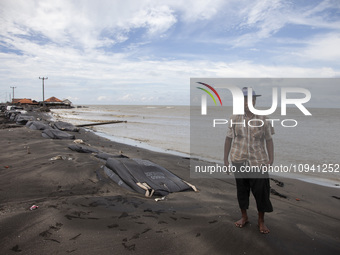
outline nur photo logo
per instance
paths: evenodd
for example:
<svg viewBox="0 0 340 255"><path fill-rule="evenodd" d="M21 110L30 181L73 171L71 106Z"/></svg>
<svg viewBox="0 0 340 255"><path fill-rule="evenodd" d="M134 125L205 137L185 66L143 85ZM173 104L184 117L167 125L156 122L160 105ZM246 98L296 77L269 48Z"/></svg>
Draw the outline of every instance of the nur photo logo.
<svg viewBox="0 0 340 255"><path fill-rule="evenodd" d="M244 90L249 90L246 92L252 95L254 90L250 87L241 89L233 85L224 85L223 88L227 88L231 93L233 98L233 114L244 114L244 102L246 99L250 110L253 114L262 115L269 115L275 112L278 106L278 88L273 86L272 91L272 104L270 109L265 110L261 110L257 109L253 106L252 97L247 97L245 100L244 94ZM286 115L287 105L294 105L305 115L312 115L306 108L303 104L308 102L311 98L311 94L310 91L304 88L292 87L281 88L281 115ZM207 115L207 101L206 96L207 95L203 94L201 100L201 109L202 115ZM207 87L216 94L219 100L222 107L222 102L220 97L216 90L211 86L205 83L201 82L196 82ZM288 93L297 93L305 95L303 98L287 98ZM216 106L217 105L216 101L213 95L206 89L200 87L196 87L208 93L213 100Z"/></svg>
<svg viewBox="0 0 340 255"><path fill-rule="evenodd" d="M211 97L215 105L217 106L219 101L220 105L223 106L220 95L229 94L231 93L232 99L232 109L234 115L245 115L245 104L251 113L258 116L268 116L272 114L280 107L281 116L287 116L287 107L297 108L306 116L310 116L312 115L307 109L304 104L310 101L311 97L311 93L308 89L299 87L269 87L264 90L268 91L267 96L271 96L271 106L267 109L262 109L256 108L253 99L255 93L252 87L243 87L243 89L228 82L213 86L197 80L197 83L205 87L195 87L205 92L201 96L201 115L207 115L207 94ZM299 123L294 119L283 119L285 120L267 118L266 121L270 122L273 127L274 123L279 121L283 127L295 127ZM217 125L224 125L228 123L228 119L213 119L213 128ZM219 93L215 90L219 88ZM249 126L253 126L250 122ZM252 96L245 96L247 95L254 95ZM262 120L259 121L263 124ZM222 90L223 94L220 94ZM256 97L261 95L255 95ZM237 124L243 124L242 122Z"/></svg>

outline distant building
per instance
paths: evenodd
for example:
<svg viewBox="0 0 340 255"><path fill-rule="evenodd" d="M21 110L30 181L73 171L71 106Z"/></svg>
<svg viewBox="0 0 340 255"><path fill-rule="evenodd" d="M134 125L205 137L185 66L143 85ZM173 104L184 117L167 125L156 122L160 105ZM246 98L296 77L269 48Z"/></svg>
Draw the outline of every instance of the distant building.
<svg viewBox="0 0 340 255"><path fill-rule="evenodd" d="M68 99L64 99L63 102L64 104L69 106L72 107L73 107L72 102Z"/></svg>
<svg viewBox="0 0 340 255"><path fill-rule="evenodd" d="M37 101L26 98L14 98L11 103L16 106L42 106L44 105L48 107L57 108L73 108L72 103L71 101L67 99L61 100L55 97L51 97L42 102L43 101L37 102Z"/></svg>
<svg viewBox="0 0 340 255"><path fill-rule="evenodd" d="M42 103L49 107L62 108L66 108L71 107L71 103L72 104L69 100L66 102L59 99L55 97L51 97L47 99Z"/></svg>
<svg viewBox="0 0 340 255"><path fill-rule="evenodd" d="M34 100L33 101L30 99L25 98L21 99L17 98L18 99L12 99L12 104L19 105L38 105L38 102Z"/></svg>
<svg viewBox="0 0 340 255"><path fill-rule="evenodd" d="M63 101L55 97L51 97L47 99L43 102L54 103L62 103Z"/></svg>
<svg viewBox="0 0 340 255"><path fill-rule="evenodd" d="M21 100L23 99L12 99L12 103L11 101L12 104L16 104Z"/></svg>

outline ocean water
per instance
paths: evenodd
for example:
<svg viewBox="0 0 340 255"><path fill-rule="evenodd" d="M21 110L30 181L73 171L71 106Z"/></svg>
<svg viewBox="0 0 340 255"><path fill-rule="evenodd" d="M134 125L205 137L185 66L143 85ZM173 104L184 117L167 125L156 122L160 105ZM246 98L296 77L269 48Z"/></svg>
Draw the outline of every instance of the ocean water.
<svg viewBox="0 0 340 255"><path fill-rule="evenodd" d="M227 125L219 125L212 129L212 118L218 118L229 119L232 111L232 107L208 107L208 119L202 121L199 110L189 106L141 106L91 105L86 108L60 109L53 110L54 119L69 122L76 125L80 124L118 120L128 121L125 123L101 125L92 127L95 132L114 141L120 142L153 150L204 159L212 162L223 163L224 140L227 130ZM281 120L274 122L275 133L273 137L275 150L275 161L273 165L290 167L290 174L279 172L275 174L335 187L336 184L340 184L340 168L337 168L340 163L340 137L338 133L340 125L340 109L310 108L311 116L305 116L297 109L287 109L287 116L281 116L279 111L275 113L269 118ZM299 124L295 127L284 127L280 124L283 119L294 119ZM295 124L288 121L286 125ZM295 168L295 173L291 170Z"/></svg>
<svg viewBox="0 0 340 255"><path fill-rule="evenodd" d="M185 156L189 156L190 150L190 117L189 119L190 109L186 106L138 106L96 105L92 105L85 108L63 109L57 109L53 110L54 117L61 120L71 123L75 125L80 124L103 122L116 120L123 121L127 121L127 123L110 124L94 126L93 130L100 135L115 141L124 143L149 149L159 151Z"/></svg>

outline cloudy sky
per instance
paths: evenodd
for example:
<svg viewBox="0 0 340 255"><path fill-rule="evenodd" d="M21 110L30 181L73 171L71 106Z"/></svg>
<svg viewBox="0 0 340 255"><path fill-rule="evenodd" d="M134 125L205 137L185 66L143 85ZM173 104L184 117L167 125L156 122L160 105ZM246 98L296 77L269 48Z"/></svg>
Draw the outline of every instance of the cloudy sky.
<svg viewBox="0 0 340 255"><path fill-rule="evenodd" d="M189 104L190 92L189 86L191 77L316 77L327 78L340 77L340 1L336 0L319 1L315 0L188 0L95 0L51 0L38 1L28 0L0 0L0 101L8 100L12 92L11 86L15 86L15 97L42 100L42 82L39 77L49 77L45 82L45 99L52 96L62 99L67 98L76 104ZM338 102L339 89L337 94L327 95L331 101ZM324 89L320 88L320 93L328 93Z"/></svg>

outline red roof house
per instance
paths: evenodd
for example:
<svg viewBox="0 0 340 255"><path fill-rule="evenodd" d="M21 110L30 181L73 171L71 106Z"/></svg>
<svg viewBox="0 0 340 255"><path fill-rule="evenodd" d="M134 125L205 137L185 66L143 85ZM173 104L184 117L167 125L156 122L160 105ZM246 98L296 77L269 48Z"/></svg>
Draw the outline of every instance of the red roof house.
<svg viewBox="0 0 340 255"><path fill-rule="evenodd" d="M27 105L34 105L39 104L35 101L30 100L32 99L23 98L25 99L20 99L16 98L18 99L12 99L12 104Z"/></svg>
<svg viewBox="0 0 340 255"><path fill-rule="evenodd" d="M47 99L43 102L57 103L62 103L63 101L55 97L51 97Z"/></svg>

